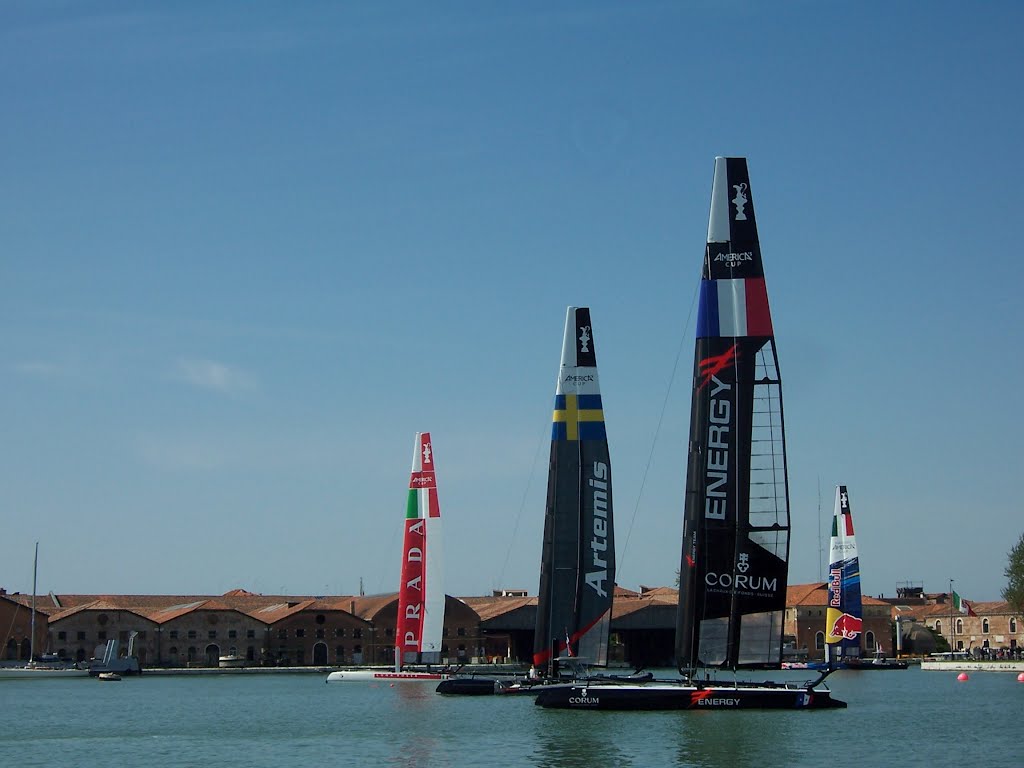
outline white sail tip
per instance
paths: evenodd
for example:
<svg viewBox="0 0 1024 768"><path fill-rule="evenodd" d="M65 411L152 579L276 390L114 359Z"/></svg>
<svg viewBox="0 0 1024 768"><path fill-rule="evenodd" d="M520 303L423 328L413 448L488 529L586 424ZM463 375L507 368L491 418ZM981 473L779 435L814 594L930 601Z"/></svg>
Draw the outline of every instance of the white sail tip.
<svg viewBox="0 0 1024 768"><path fill-rule="evenodd" d="M726 157L716 156L713 186L707 238L707 242L712 243L728 242L730 238L727 161Z"/></svg>

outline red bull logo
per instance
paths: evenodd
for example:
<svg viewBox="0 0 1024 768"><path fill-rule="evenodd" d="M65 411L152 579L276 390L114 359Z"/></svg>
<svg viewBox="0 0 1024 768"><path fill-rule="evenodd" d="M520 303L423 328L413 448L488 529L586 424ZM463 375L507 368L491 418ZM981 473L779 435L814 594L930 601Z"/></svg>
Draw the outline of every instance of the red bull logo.
<svg viewBox="0 0 1024 768"><path fill-rule="evenodd" d="M829 633L830 637L841 637L848 640L854 639L861 633L862 627L862 619L851 615L847 613L843 613L840 617L836 619Z"/></svg>

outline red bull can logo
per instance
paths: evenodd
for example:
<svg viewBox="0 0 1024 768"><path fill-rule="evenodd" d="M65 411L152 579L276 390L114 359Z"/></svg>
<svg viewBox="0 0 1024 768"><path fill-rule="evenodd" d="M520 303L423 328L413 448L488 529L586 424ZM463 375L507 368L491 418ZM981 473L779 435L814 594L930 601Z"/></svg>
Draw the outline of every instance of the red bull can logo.
<svg viewBox="0 0 1024 768"><path fill-rule="evenodd" d="M836 619L829 633L830 637L841 637L848 640L854 639L861 633L862 627L862 619L851 615L847 613L844 613Z"/></svg>

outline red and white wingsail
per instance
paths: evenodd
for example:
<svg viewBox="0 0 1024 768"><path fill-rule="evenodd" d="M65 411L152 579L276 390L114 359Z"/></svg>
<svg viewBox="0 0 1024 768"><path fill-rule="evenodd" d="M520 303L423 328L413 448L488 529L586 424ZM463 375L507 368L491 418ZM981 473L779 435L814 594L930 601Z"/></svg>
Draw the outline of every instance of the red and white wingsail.
<svg viewBox="0 0 1024 768"><path fill-rule="evenodd" d="M443 681L451 676L442 670L403 670L407 664L435 664L440 662L445 604L442 571L441 519L438 501L433 447L429 433L416 433L404 527L404 536L395 639L395 671L365 669L341 670L330 673L326 682L374 682Z"/></svg>
<svg viewBox="0 0 1024 768"><path fill-rule="evenodd" d="M409 663L438 663L440 658L445 601L442 576L441 520L438 500L433 448L429 432L416 434L406 514L396 636L396 664L400 667Z"/></svg>

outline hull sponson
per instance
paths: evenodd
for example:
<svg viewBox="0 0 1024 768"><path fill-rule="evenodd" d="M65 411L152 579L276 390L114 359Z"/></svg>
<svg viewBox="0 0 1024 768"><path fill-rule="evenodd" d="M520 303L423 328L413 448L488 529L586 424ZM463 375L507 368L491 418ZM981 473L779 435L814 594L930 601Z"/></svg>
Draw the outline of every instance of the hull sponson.
<svg viewBox="0 0 1024 768"><path fill-rule="evenodd" d="M444 605L444 595L441 574L441 552L440 519L432 441L429 433L417 433L415 438L403 543L403 554L396 631L396 641L401 649L401 663L437 662L440 658Z"/></svg>
<svg viewBox="0 0 1024 768"><path fill-rule="evenodd" d="M611 606L615 571L610 464L589 308L568 308L553 417L537 622L535 632L534 665L548 664L553 651L583 656L596 665L606 665Z"/></svg>
<svg viewBox="0 0 1024 768"><path fill-rule="evenodd" d="M830 656L833 661L857 660L861 657L862 605L859 560L852 518L852 511L846 486L840 485L836 489L830 548L828 588L828 602L826 612L825 640L830 646Z"/></svg>
<svg viewBox="0 0 1024 768"><path fill-rule="evenodd" d="M540 691L535 703L546 708L600 710L669 710L746 709L816 709L845 708L847 703L833 698L828 689L815 689L740 685L734 686L697 687L682 683L654 683L634 685L577 685Z"/></svg>
<svg viewBox="0 0 1024 768"><path fill-rule="evenodd" d="M746 161L741 158L717 158L697 324L677 627L677 657L681 666L761 667L780 665L789 548L789 521L781 390L773 333Z"/></svg>

